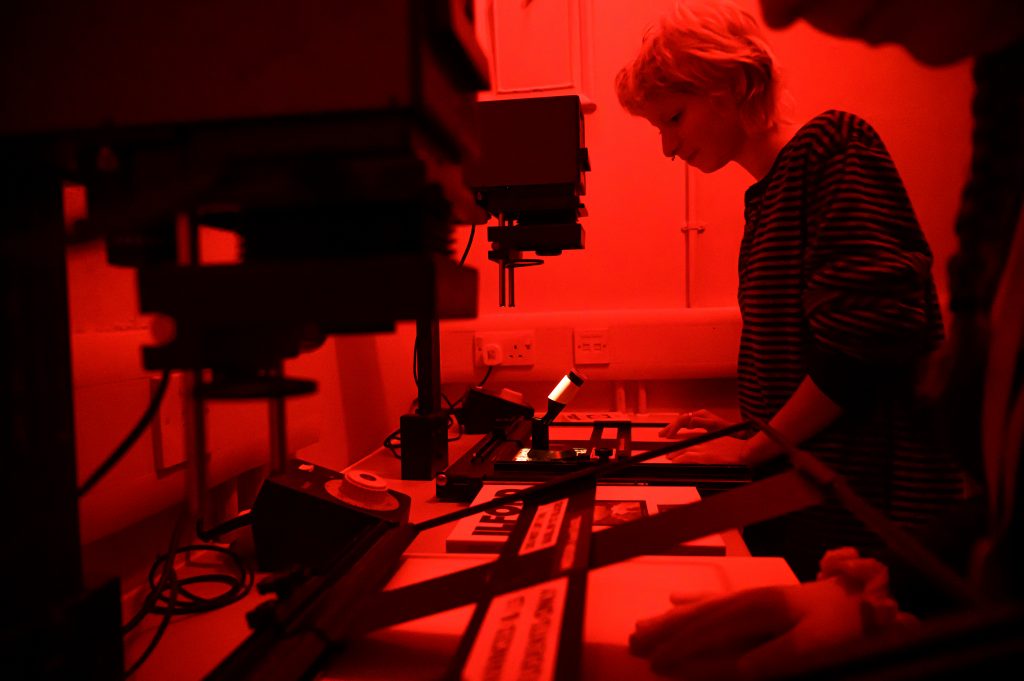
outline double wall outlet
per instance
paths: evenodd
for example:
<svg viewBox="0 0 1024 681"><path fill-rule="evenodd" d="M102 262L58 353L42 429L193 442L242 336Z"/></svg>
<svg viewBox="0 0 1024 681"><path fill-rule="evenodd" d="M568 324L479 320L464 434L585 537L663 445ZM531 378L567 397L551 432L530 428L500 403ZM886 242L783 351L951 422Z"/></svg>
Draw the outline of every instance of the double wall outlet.
<svg viewBox="0 0 1024 681"><path fill-rule="evenodd" d="M479 332L474 335L474 355L476 364L482 366L533 366L535 362L535 332L531 330L517 330L515 331L499 331Z"/></svg>
<svg viewBox="0 0 1024 681"><path fill-rule="evenodd" d="M577 328L573 330L574 362L578 365L608 365L611 360L609 348L609 328Z"/></svg>

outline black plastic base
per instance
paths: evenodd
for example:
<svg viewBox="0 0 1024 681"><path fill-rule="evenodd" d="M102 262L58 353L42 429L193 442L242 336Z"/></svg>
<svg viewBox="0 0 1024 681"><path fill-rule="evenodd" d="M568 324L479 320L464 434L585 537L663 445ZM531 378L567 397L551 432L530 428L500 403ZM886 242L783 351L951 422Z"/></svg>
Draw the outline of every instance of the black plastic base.
<svg viewBox="0 0 1024 681"><path fill-rule="evenodd" d="M448 415L438 411L432 414L407 414L400 417L401 459L401 476L403 480L431 480L448 465L447 433Z"/></svg>

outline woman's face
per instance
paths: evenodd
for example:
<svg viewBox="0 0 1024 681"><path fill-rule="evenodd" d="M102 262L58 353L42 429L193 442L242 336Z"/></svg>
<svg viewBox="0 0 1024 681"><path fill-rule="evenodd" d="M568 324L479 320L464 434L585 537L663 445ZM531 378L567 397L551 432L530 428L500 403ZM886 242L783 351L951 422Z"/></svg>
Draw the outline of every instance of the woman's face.
<svg viewBox="0 0 1024 681"><path fill-rule="evenodd" d="M658 129L662 140L662 149L665 156L679 158L705 173L712 173L737 159L747 139L747 133L736 105L727 95L695 95L671 93L654 97L648 100L638 113Z"/></svg>

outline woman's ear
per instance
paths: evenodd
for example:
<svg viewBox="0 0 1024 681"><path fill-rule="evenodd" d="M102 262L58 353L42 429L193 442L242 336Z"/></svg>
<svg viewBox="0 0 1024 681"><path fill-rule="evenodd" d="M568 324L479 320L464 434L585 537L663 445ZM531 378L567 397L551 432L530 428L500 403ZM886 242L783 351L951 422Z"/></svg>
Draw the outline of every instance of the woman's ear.
<svg viewBox="0 0 1024 681"><path fill-rule="evenodd" d="M710 93L708 96L713 109L719 112L725 117L738 117L746 125L748 116L745 115L744 107L734 92L723 90Z"/></svg>

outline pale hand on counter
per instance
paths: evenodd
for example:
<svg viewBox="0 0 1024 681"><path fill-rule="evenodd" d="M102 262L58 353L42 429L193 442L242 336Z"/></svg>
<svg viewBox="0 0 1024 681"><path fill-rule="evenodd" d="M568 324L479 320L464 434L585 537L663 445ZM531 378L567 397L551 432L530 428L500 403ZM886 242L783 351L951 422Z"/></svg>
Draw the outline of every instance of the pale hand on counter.
<svg viewBox="0 0 1024 681"><path fill-rule="evenodd" d="M668 459L677 463L734 464L747 464L747 440L727 436L666 455ZM734 423L704 409L679 414L675 419L658 433L661 438L682 439L721 429Z"/></svg>
<svg viewBox="0 0 1024 681"><path fill-rule="evenodd" d="M681 432L685 431L714 431L732 425L731 422L705 409L693 411L679 414L676 418L659 432L659 437L670 438L678 438L692 436L692 432Z"/></svg>
<svg viewBox="0 0 1024 681"><path fill-rule="evenodd" d="M857 640L868 633L915 625L916 619L900 611L889 595L887 569L876 560L861 558L854 549L839 549L825 555L817 581L794 585L751 589L720 597L701 598L670 596L674 608L660 615L638 621L629 642L631 653L648 659L656 673L699 681L772 677L804 654Z"/></svg>

